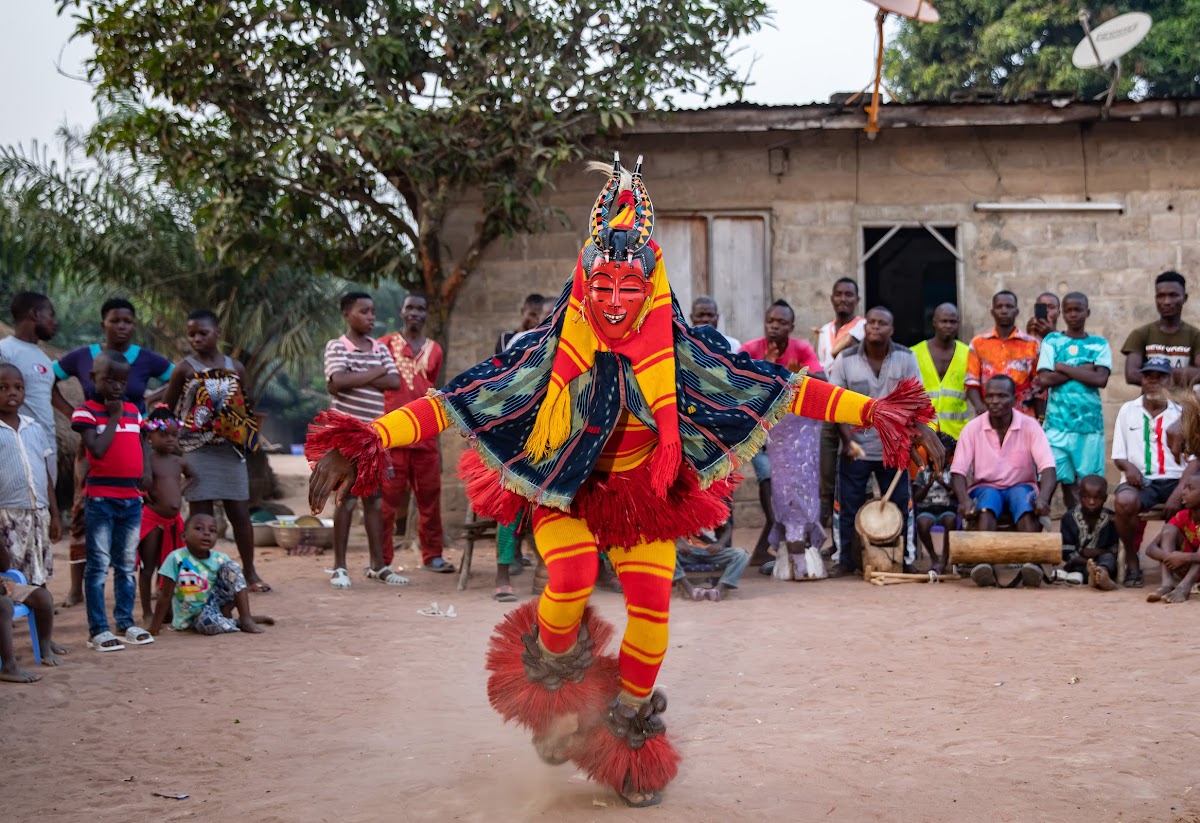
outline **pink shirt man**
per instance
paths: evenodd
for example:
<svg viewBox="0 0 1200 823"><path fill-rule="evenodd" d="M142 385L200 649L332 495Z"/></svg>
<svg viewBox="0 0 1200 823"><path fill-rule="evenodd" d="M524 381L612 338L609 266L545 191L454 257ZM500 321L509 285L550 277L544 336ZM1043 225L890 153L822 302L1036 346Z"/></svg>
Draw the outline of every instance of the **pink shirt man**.
<svg viewBox="0 0 1200 823"><path fill-rule="evenodd" d="M973 476L972 490L981 486L1007 489L1022 484L1036 484L1038 473L1055 467L1055 460L1045 433L1034 419L1024 414L1015 413L1002 445L988 415L984 413L967 423L960 436L951 468L952 473L968 477Z"/></svg>
<svg viewBox="0 0 1200 823"><path fill-rule="evenodd" d="M810 374L823 372L822 366L810 344L791 336L782 357L770 362L776 362L794 372L798 372L802 367L807 367ZM759 360L768 360L768 342L765 336L745 342L738 351L747 353L753 358Z"/></svg>

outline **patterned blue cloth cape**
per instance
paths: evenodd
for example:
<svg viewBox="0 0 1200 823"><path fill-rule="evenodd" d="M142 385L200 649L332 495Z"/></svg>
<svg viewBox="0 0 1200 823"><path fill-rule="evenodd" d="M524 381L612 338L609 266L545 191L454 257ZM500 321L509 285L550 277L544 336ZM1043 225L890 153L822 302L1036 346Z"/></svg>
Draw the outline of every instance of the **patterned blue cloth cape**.
<svg viewBox="0 0 1200 823"><path fill-rule="evenodd" d="M439 395L448 418L469 439L486 466L498 472L505 487L540 505L567 510L581 484L591 476L601 452L625 408L652 431L657 431L649 405L641 395L629 359L610 352L597 351L593 368L569 384L572 412L570 437L558 451L536 465L527 458L524 446L547 388L562 325L567 319L571 284L569 280L550 317L539 327L522 337L514 347L473 367L451 380ZM702 488L727 475L759 450L766 438L766 430L787 412L800 377L781 366L752 359L749 355L732 353L724 336L710 326L688 327L673 297L676 392L683 458L698 474Z"/></svg>

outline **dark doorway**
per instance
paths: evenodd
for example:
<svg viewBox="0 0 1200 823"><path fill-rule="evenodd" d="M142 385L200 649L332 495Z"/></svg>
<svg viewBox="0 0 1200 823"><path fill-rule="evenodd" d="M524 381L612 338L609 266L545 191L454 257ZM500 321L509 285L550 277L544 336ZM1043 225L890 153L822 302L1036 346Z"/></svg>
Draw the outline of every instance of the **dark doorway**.
<svg viewBox="0 0 1200 823"><path fill-rule="evenodd" d="M879 304L891 310L895 319L894 340L908 347L932 336L932 315L936 306L944 302L958 304L957 285L957 257L950 249L957 248L956 228L951 225L909 228L871 227L863 228L864 250L871 253L864 263L865 297L864 311ZM936 231L942 240L933 235L930 231Z"/></svg>

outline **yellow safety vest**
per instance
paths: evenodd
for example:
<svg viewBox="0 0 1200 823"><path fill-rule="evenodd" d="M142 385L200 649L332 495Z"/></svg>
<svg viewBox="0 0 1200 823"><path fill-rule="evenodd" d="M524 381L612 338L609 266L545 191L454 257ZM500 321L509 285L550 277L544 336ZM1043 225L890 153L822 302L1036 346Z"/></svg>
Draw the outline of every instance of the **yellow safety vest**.
<svg viewBox="0 0 1200 823"><path fill-rule="evenodd" d="M965 390L965 380L969 346L961 341L955 341L955 352L944 377L940 378L926 341L922 341L911 349L916 358L923 384L930 397L938 418L939 430L957 439L965 425L972 417Z"/></svg>

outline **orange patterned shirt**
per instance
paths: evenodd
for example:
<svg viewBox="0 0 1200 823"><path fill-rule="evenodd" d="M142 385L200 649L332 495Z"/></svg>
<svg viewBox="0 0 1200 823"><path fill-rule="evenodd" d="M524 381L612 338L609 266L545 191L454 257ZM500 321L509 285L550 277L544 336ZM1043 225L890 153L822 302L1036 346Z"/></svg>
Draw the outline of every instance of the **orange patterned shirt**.
<svg viewBox="0 0 1200 823"><path fill-rule="evenodd" d="M1015 382L1017 391L1015 408L1031 417L1035 414L1030 404L1033 397L1033 379L1036 373L1040 345L1038 339L1015 327L1009 338L1001 338L994 329L974 337L970 344L965 384L966 388L975 387L982 391L988 380L997 375L1007 375Z"/></svg>

